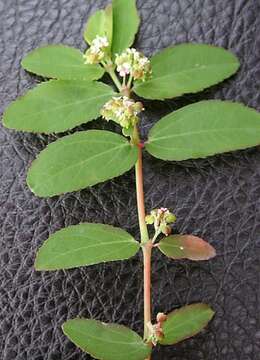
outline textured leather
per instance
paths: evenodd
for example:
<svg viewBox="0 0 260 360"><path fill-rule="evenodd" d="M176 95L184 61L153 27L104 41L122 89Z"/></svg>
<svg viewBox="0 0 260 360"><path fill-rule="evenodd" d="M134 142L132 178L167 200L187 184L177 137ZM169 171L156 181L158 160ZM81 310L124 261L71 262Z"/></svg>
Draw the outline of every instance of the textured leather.
<svg viewBox="0 0 260 360"><path fill-rule="evenodd" d="M122 227L138 237L138 232L133 171L113 180L83 191L49 199L39 199L30 192L25 182L26 172L31 162L45 145L57 137L20 133L6 129L0 126L0 227L0 358L4 360L82 360L91 358L74 346L62 333L61 325L66 319L82 316L125 324L142 333L142 279L141 254L126 262L118 262L67 271L46 273L36 272L33 266L36 250L50 234L65 226L85 221L106 223ZM153 360L258 360L260 350L259 285L260 181L260 149L253 149L217 156L202 160L177 163L159 161L146 154L144 158L146 201L147 209L163 206L173 209L178 219L175 231L200 235L216 247L218 255L213 261L196 263L184 261L173 262L155 251L153 258L153 315L160 311L168 311L182 305L203 300L212 305L218 314L203 333L174 347L165 347L155 352ZM144 139L148 130L160 117L181 106L203 99L215 98L241 101L260 110L260 0L139 0L138 4L142 17L141 33L137 37L136 46L148 55L172 44L190 41L214 44L231 49L241 59L241 68L238 74L222 84L196 95L163 102L144 101L147 111L143 116L142 131ZM84 49L82 34L85 21L90 14L108 2L100 0L0 0L0 112L18 96L34 86L40 80L20 69L20 61L27 52L45 43L62 43ZM82 128L112 128L111 124L95 121Z"/></svg>

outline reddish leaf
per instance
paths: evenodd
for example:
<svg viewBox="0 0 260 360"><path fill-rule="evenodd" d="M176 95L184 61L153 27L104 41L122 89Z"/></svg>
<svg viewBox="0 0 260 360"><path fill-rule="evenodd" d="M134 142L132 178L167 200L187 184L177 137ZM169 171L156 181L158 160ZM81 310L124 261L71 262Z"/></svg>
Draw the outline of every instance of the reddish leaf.
<svg viewBox="0 0 260 360"><path fill-rule="evenodd" d="M159 248L165 255L174 259L182 259L186 258L186 259L198 261L199 260L207 260L214 257L216 253L215 249L208 243L200 238L192 235L173 235L162 239L158 246Z"/></svg>

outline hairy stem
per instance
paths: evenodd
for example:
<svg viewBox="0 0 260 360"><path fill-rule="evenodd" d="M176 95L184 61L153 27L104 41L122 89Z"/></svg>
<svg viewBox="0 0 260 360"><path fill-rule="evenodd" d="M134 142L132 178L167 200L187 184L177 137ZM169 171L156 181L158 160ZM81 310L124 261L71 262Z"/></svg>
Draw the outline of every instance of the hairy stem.
<svg viewBox="0 0 260 360"><path fill-rule="evenodd" d="M147 227L145 221L145 205L144 200L143 179L142 156L142 148L139 143L138 150L138 160L135 167L136 179L136 189L137 203L139 223L141 237L141 241L143 250L144 272L144 339L146 340L149 336L149 325L151 322L151 262L152 242L149 238ZM135 132L135 139L139 140L138 130L136 127ZM145 360L149 360L152 358L150 357ZM150 342L149 344L151 347L152 345Z"/></svg>
<svg viewBox="0 0 260 360"><path fill-rule="evenodd" d="M138 213L139 225L141 237L141 241L142 243L146 243L149 241L149 237L147 227L145 221L145 205L144 200L143 179L142 158L142 149L139 145L138 148L138 160L135 166L136 182L136 189L137 203Z"/></svg>

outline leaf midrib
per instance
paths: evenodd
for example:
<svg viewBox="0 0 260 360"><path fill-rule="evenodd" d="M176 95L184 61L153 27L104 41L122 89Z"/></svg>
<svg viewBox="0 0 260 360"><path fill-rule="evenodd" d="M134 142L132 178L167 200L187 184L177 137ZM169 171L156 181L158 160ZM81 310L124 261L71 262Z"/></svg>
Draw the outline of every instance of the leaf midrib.
<svg viewBox="0 0 260 360"><path fill-rule="evenodd" d="M46 109L35 112L29 115L25 115L21 118L25 119L23 118L29 119L34 117L40 114L48 113L58 111L56 110L64 109L73 105L74 106L84 103L88 104L87 103L94 100L100 99L109 95L111 95L108 93L106 94L101 94L103 95L89 97L79 101L67 103L64 106L64 104L53 107L50 109ZM50 101L51 101L51 99L47 99ZM25 99L21 99L21 101L23 100ZM27 98L26 100L28 101Z"/></svg>
<svg viewBox="0 0 260 360"><path fill-rule="evenodd" d="M252 131L256 131L256 128L229 128L225 129L215 129L211 130L209 129L196 131L183 133L168 135L170 136L165 136L154 138L151 137L149 142L147 143L149 144L153 142L161 141L162 140L176 138L185 136L194 135L205 133L214 133L234 131L248 131L248 130ZM260 121L259 124L260 126Z"/></svg>
<svg viewBox="0 0 260 360"><path fill-rule="evenodd" d="M192 68L181 71L173 72L169 74L166 74L157 76L155 71L154 76L155 77L153 77L145 83L143 85L142 83L137 85L137 88L140 87L148 85L151 83L155 82L153 81L158 81L164 79L172 78L181 74L187 74L194 71L194 70L198 70L203 71L201 70L206 70L205 68L217 67L218 69L222 67L224 67L228 65L232 65L232 66L236 65L235 61L234 63L230 63L219 65L215 64L207 65L203 65L204 68L201 67L203 66L197 67L192 67Z"/></svg>
<svg viewBox="0 0 260 360"><path fill-rule="evenodd" d="M56 260L69 254L77 253L78 251L85 250L95 247L97 248L102 247L103 247L106 245L113 245L124 244L124 247L129 244L132 245L132 242L123 241L113 242L115 241L111 241L109 242L105 242L97 244L95 244L87 246L83 246L73 250L69 250L63 253L61 253L53 257L52 257L50 262L48 262L48 265L50 265ZM105 256L111 255L114 252L112 251L108 252L106 252ZM116 253L118 249L116 247L115 251Z"/></svg>
<svg viewBox="0 0 260 360"><path fill-rule="evenodd" d="M197 315L194 316L194 317L187 319L189 320L184 320L181 324L177 325L176 325L169 330L167 335L168 336L169 336L168 334L170 334L175 331L179 328L179 329L193 321L201 318L201 316L205 314L206 311L207 312L210 310L206 308L204 312ZM205 321L203 318L203 323L208 322L207 318ZM168 323L165 323L165 327L166 325ZM163 329L164 331L164 328Z"/></svg>

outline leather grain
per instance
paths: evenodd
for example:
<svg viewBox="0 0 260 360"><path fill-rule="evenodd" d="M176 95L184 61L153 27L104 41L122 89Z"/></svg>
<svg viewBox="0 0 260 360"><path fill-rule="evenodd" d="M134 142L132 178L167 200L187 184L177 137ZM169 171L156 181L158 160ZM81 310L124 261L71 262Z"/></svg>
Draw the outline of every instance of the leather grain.
<svg viewBox="0 0 260 360"><path fill-rule="evenodd" d="M36 250L50 234L65 226L86 221L101 222L123 227L134 235L138 233L133 170L121 177L86 190L50 199L39 199L30 192L25 183L26 172L31 162L44 146L57 137L18 133L6 129L0 126L0 227L0 358L4 360L85 360L91 358L79 350L62 334L61 325L66 319L81 316L123 323L142 333L142 271L140 254L128 262L119 262L68 271L45 273L36 272L33 267ZM176 231L201 235L217 248L218 255L213 261L196 263L181 261L172 262L155 251L153 259L153 290L154 316L159 311L168 311L176 307L201 300L212 304L217 313L207 330L201 334L174 347L163 347L153 355L155 360L258 360L260 349L259 287L260 179L260 148L252 149L202 160L179 163L158 161L146 154L144 160L146 200L147 209L164 206L174 210L178 218ZM142 18L141 32L137 38L136 46L148 55L172 44L189 41L210 43L231 49L241 59L241 68L238 74L223 84L197 95L163 102L144 102L148 110L143 116L142 131L144 139L149 128L162 116L179 107L201 99L215 98L241 101L260 110L260 0L139 0L138 5ZM0 109L1 113L10 102L40 81L21 69L20 61L27 52L45 43L62 43L84 49L82 34L84 23L90 14L108 2L100 0L0 0ZM100 121L94 121L83 128L113 128Z"/></svg>

